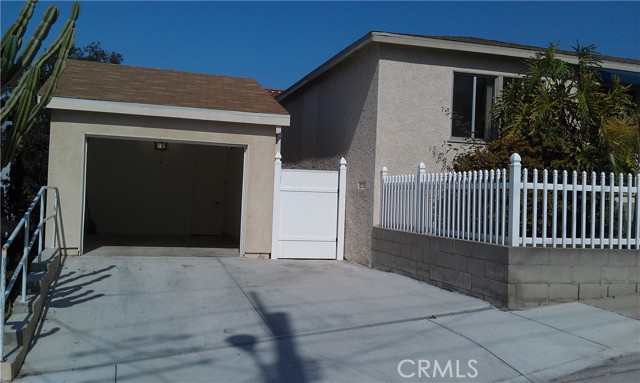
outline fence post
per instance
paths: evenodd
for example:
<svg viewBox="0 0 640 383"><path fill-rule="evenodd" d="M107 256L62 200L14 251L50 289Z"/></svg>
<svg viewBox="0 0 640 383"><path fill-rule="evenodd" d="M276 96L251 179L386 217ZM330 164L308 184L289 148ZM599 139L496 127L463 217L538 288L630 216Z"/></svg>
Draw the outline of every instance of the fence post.
<svg viewBox="0 0 640 383"><path fill-rule="evenodd" d="M416 220L415 218L416 226L413 230L418 233L423 233L424 219L424 200L425 196L422 190L422 185L424 182L426 175L426 168L424 163L421 161L418 167L418 171L415 182L416 185L415 192L416 193L415 198Z"/></svg>
<svg viewBox="0 0 640 383"><path fill-rule="evenodd" d="M347 162L343 156L340 161L339 179L338 198L338 223L337 227L338 231L337 236L337 247L336 260L344 260L344 247L346 203L346 178Z"/></svg>
<svg viewBox="0 0 640 383"><path fill-rule="evenodd" d="M279 253L280 221L280 211L281 177L281 155L278 151L275 156L274 188L273 199L273 210L272 233L271 259L278 259Z"/></svg>
<svg viewBox="0 0 640 383"><path fill-rule="evenodd" d="M508 214L509 220L509 231L508 233L509 237L508 244L515 247L519 247L519 234L520 212L521 170L521 158L519 154L515 153L510 157L509 193L509 204L508 208L509 210Z"/></svg>
<svg viewBox="0 0 640 383"><path fill-rule="evenodd" d="M386 204L389 201L385 200L386 188L385 181L388 174L388 170L386 166L383 166L381 172L380 185L380 205L379 222L379 226L385 228L387 224Z"/></svg>

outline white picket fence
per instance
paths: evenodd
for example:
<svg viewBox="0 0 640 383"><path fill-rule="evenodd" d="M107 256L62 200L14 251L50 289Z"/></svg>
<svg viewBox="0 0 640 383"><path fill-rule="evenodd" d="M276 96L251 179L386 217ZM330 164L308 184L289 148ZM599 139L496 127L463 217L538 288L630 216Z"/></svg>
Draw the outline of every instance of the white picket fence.
<svg viewBox="0 0 640 383"><path fill-rule="evenodd" d="M521 169L520 156L514 153L511 157L510 169L441 173L426 173L424 164L420 164L416 175L389 175L386 166L382 169L380 227L438 236L514 246L521 246L640 249L640 209L638 188L640 176L588 173L545 171Z"/></svg>

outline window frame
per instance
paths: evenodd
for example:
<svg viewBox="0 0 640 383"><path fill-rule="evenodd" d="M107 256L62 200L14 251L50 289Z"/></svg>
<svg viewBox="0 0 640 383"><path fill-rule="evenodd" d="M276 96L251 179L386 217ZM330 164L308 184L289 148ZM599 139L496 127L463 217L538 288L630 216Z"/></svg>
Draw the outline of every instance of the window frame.
<svg viewBox="0 0 640 383"><path fill-rule="evenodd" d="M472 76L473 78L472 103L471 120L471 130L469 136L457 136L453 135L454 129L454 122L451 118L450 131L450 142L476 142L485 143L491 140L493 138L474 137L475 129L476 112L477 82L477 77L493 77L494 83L494 89L491 98L491 108L500 96L504 85L504 78L520 78L521 76L516 73L501 72L481 71L470 71L453 69L451 76L451 93L450 110L452 114L454 110L455 79L456 75Z"/></svg>

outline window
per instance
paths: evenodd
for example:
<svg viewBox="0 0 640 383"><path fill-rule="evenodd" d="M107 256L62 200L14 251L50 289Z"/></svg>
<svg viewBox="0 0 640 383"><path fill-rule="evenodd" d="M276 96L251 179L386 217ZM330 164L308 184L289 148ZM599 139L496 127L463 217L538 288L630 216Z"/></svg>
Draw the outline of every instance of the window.
<svg viewBox="0 0 640 383"><path fill-rule="evenodd" d="M492 76L488 76L454 73L454 80L453 110L452 119L452 136L481 139L487 140L495 137L496 129L493 129L490 116L490 109L493 104L496 94L496 77Z"/></svg>

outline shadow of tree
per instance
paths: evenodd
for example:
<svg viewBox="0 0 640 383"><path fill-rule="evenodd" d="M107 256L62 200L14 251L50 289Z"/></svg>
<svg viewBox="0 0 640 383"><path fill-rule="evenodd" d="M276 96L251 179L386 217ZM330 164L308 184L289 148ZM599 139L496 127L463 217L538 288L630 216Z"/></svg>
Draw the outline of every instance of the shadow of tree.
<svg viewBox="0 0 640 383"><path fill-rule="evenodd" d="M262 360L256 349L256 345L263 342L258 338L249 334L240 334L226 338L226 342L248 354L258 366L263 383L274 383L287 382L304 383L319 379L317 364L314 360L304 360L299 354L296 343L294 339L289 314L282 312L271 313L266 310L257 293L250 292L249 295L256 310L276 339L274 343L276 360L270 364Z"/></svg>

